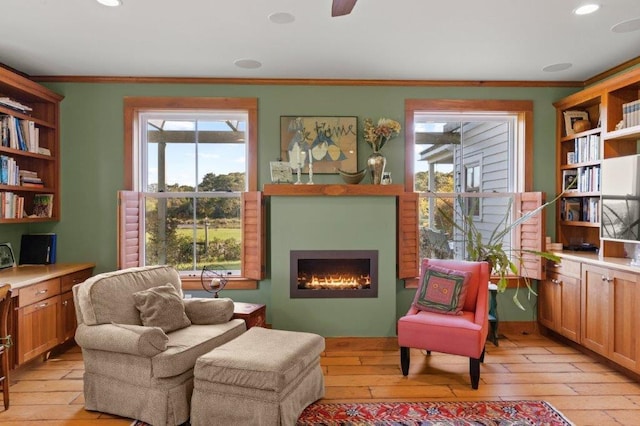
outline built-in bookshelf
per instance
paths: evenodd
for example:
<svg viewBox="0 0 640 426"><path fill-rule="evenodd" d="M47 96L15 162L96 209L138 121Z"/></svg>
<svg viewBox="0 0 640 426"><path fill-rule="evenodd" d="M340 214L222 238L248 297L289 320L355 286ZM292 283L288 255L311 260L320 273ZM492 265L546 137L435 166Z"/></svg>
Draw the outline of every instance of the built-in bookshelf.
<svg viewBox="0 0 640 426"><path fill-rule="evenodd" d="M59 105L63 97L21 75L0 67L0 223L14 223L59 220ZM42 199L51 201L49 208L43 209L39 207Z"/></svg>
<svg viewBox="0 0 640 426"><path fill-rule="evenodd" d="M556 239L566 247L595 247L602 250L603 255L614 257L622 257L624 250L621 243L600 240L601 192L601 163L603 159L639 153L640 123L633 114L640 98L640 69L634 69L604 81L554 103L556 110L556 158L557 170L556 191L565 193L557 204L556 225ZM572 128L578 119L588 119L588 125L581 128Z"/></svg>

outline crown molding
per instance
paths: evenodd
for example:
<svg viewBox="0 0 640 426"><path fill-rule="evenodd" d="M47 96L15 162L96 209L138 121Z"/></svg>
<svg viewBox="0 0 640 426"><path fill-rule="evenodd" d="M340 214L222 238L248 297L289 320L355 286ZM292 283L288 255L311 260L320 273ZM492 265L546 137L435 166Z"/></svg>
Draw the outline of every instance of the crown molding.
<svg viewBox="0 0 640 426"><path fill-rule="evenodd" d="M267 85L295 85L318 86L378 86L431 87L565 87L582 87L584 82L572 81L517 81L455 80L371 80L349 79L292 79L270 78L219 78L197 77L121 77L99 76L31 76L33 80L40 83L46 82L83 83L142 83L165 84L202 84Z"/></svg>
<svg viewBox="0 0 640 426"><path fill-rule="evenodd" d="M534 81L484 80L392 80L370 79L325 79L281 78L241 78L183 77L105 76L61 76L51 75L29 76L33 81L41 83L45 82L52 83L58 82L69 83L118 83L189 84L246 85L295 85L318 86L365 86L430 87L585 87L612 76L629 68L640 64L640 55L594 76L584 81Z"/></svg>

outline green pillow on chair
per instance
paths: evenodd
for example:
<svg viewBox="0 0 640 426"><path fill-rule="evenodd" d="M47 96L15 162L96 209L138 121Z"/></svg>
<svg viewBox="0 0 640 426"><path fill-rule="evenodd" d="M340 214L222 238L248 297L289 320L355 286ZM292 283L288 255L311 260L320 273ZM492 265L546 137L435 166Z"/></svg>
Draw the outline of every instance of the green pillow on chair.
<svg viewBox="0 0 640 426"><path fill-rule="evenodd" d="M465 301L470 276L470 272L452 270L430 265L422 271L422 278L414 300L412 304L416 309L421 310L453 315L460 315Z"/></svg>

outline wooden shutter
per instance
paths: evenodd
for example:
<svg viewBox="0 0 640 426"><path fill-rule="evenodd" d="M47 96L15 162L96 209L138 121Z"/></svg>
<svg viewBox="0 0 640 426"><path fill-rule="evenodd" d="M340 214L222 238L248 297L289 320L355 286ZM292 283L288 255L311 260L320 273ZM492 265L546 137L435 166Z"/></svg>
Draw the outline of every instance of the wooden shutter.
<svg viewBox="0 0 640 426"><path fill-rule="evenodd" d="M265 234L263 200L261 192L253 191L242 193L242 277L257 280L263 279L265 275L265 261L266 257L265 246Z"/></svg>
<svg viewBox="0 0 640 426"><path fill-rule="evenodd" d="M398 218L397 222L398 226L397 235L397 260L398 278L402 279L411 278L416 278L419 274L419 232L418 228L419 216L419 194L414 192L407 192L398 196L397 213Z"/></svg>
<svg viewBox="0 0 640 426"><path fill-rule="evenodd" d="M516 243L515 247L519 247L524 250L545 251L545 245L546 230L545 223L545 207L528 220L517 226L516 231ZM528 253L522 253L522 263L519 267L519 275L534 279L544 279L546 276L545 260L534 254ZM542 192L528 192L515 195L514 205L516 205L519 217L540 207L545 201L545 194Z"/></svg>
<svg viewBox="0 0 640 426"><path fill-rule="evenodd" d="M143 233L141 220L140 219L142 213L142 198L140 192L130 191L118 191L118 206L117 225L118 231L117 244L118 258L117 265L118 269L123 269L143 265L142 253Z"/></svg>

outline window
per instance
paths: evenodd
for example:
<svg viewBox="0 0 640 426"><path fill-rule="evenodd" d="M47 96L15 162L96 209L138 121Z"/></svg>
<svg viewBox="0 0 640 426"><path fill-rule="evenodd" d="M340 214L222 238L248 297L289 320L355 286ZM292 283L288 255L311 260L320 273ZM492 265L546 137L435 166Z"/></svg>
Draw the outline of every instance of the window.
<svg viewBox="0 0 640 426"><path fill-rule="evenodd" d="M515 201L514 196L531 188L532 132L532 105L531 101L423 100L407 100L405 104L406 152L406 175L405 190L418 192L419 257L445 257L466 258L464 237L442 219L444 214L453 217L460 214L471 214L479 228L491 232L504 216L508 206ZM521 243L520 235L505 236L504 244L514 248ZM462 202L456 202L461 196Z"/></svg>
<svg viewBox="0 0 640 426"><path fill-rule="evenodd" d="M137 243L139 251L135 262L139 265L170 264L180 271L181 275L198 278L203 265L218 267L236 278L243 278L245 266L244 248L248 238L256 238L256 233L247 233L243 223L244 195L256 189L256 122L257 101L252 99L182 98L127 98L125 102L126 150L128 157L124 183L136 194L139 209L134 219L140 237ZM120 243L121 251L127 244Z"/></svg>

